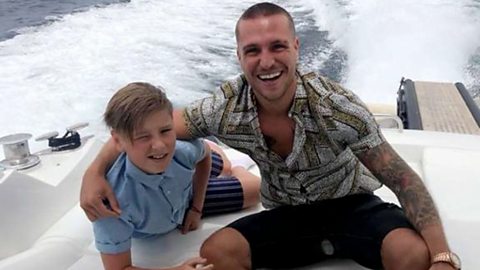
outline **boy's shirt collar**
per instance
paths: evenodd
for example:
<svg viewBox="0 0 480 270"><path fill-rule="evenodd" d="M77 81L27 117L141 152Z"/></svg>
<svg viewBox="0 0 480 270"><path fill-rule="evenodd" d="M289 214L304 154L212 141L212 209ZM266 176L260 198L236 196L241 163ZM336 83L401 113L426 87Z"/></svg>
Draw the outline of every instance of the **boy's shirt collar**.
<svg viewBox="0 0 480 270"><path fill-rule="evenodd" d="M126 159L125 166L127 174L135 180L133 181L137 181L148 187L156 189L160 186L162 186L166 179L171 179L173 176L172 172L169 168L171 167L167 165L166 171L160 174L148 174L143 171L133 164L125 153L122 153L126 155Z"/></svg>

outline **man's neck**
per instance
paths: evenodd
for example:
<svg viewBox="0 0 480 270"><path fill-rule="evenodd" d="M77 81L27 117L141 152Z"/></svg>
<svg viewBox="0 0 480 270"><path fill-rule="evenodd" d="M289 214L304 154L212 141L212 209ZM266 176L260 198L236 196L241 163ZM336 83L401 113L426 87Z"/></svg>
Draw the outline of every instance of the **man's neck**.
<svg viewBox="0 0 480 270"><path fill-rule="evenodd" d="M287 116L295 97L295 92L293 91L292 95L289 97L285 96L283 100L271 101L255 97L254 95L254 98L256 98L256 103L257 109L259 114L266 115L273 117L280 117Z"/></svg>
<svg viewBox="0 0 480 270"><path fill-rule="evenodd" d="M257 105L258 113L264 115L279 117L288 115L288 110L289 112L290 105L284 106L277 103L261 102L264 104L259 104Z"/></svg>

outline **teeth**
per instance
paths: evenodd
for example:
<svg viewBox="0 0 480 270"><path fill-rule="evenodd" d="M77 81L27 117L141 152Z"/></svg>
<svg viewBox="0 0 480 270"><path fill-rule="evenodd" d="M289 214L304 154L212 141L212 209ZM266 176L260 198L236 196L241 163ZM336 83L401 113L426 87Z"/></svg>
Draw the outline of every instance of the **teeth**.
<svg viewBox="0 0 480 270"><path fill-rule="evenodd" d="M160 159L166 156L166 154L162 154L164 155L155 155L149 156L152 158L156 159Z"/></svg>
<svg viewBox="0 0 480 270"><path fill-rule="evenodd" d="M271 79L276 77L280 75L281 73L282 72L277 72L275 73L269 74L259 75L259 78L264 80L265 79Z"/></svg>

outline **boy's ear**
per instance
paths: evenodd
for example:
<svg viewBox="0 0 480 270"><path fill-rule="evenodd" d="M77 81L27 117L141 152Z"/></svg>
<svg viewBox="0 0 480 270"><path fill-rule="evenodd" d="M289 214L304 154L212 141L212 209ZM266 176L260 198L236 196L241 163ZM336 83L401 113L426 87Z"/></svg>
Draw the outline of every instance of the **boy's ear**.
<svg viewBox="0 0 480 270"><path fill-rule="evenodd" d="M118 152L124 152L123 139L120 134L116 132L113 130L111 130L111 134L112 140L113 141L116 148Z"/></svg>

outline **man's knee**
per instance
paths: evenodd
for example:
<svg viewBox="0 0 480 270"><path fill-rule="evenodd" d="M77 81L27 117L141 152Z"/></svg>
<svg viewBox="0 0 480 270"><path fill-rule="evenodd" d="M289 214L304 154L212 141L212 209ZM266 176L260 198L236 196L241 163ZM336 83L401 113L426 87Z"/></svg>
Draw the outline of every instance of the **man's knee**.
<svg viewBox="0 0 480 270"><path fill-rule="evenodd" d="M248 241L243 236L243 235L236 230L231 228L223 228L210 236L202 245L200 251L200 256L206 258L208 262L214 264L216 269L224 269L216 267L219 266L230 267L227 269L250 269L250 253Z"/></svg>
<svg viewBox="0 0 480 270"><path fill-rule="evenodd" d="M430 266L429 250L426 244L419 234L410 229L403 228L391 231L385 238L382 244L382 259L385 269L409 269L413 270L418 269L428 269Z"/></svg>
<svg viewBox="0 0 480 270"><path fill-rule="evenodd" d="M215 260L224 256L229 253L231 253L230 249L234 249L233 245L226 245L226 241L224 239L230 234L225 233L225 229L221 229L210 236L204 241L200 249L200 255L205 258L206 258L210 261Z"/></svg>

